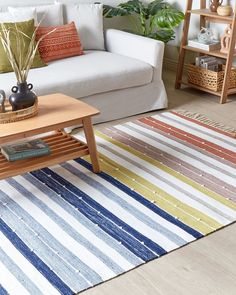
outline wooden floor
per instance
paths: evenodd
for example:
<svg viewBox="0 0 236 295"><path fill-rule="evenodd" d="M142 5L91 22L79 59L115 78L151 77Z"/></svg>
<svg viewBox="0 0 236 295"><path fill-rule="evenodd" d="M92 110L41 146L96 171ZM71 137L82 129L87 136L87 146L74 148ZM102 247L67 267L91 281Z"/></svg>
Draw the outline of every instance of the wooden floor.
<svg viewBox="0 0 236 295"><path fill-rule="evenodd" d="M82 295L170 295L236 295L236 223L212 234L153 261L139 267L123 275L83 292ZM168 94L169 100L169 109L181 109L200 113L206 115L212 119L230 126L236 127L236 96L232 96L229 102L223 105L219 105L217 97L194 90L190 89L179 90L177 91L173 89L174 81L174 73L169 71L164 71L164 79ZM132 117L127 119L104 124L97 125L96 128L101 128L107 125L128 121L136 117Z"/></svg>

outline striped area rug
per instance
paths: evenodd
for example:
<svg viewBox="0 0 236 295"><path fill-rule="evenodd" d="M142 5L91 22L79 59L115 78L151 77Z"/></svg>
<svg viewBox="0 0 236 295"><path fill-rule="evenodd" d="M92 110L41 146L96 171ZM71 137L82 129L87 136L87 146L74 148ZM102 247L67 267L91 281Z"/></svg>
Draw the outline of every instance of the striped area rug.
<svg viewBox="0 0 236 295"><path fill-rule="evenodd" d="M88 157L71 161L35 172L0 181L0 294L15 294L19 295L32 294L74 294L112 278L144 263L167 253L229 224L236 220L236 141L225 132L219 132L193 120L171 112L166 112L161 114L97 131L96 136L102 169L102 173L96 175L91 172L91 165ZM78 134L79 138L83 139L83 134Z"/></svg>

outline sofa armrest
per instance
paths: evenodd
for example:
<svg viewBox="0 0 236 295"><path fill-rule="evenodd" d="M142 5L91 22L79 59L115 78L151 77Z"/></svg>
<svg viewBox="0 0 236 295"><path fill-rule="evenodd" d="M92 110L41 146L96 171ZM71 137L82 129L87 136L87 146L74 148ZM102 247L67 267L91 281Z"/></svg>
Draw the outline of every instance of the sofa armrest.
<svg viewBox="0 0 236 295"><path fill-rule="evenodd" d="M120 30L112 29L107 29L105 33L106 49L110 52L122 55L127 56L141 60L151 65L156 68L161 72L162 70L162 66L164 51L164 42L145 37L126 32Z"/></svg>

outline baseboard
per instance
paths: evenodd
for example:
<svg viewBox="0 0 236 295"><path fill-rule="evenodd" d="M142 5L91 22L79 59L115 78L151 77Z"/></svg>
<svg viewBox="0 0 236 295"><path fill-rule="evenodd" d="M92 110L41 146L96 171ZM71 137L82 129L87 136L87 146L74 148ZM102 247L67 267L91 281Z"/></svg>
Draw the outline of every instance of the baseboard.
<svg viewBox="0 0 236 295"><path fill-rule="evenodd" d="M178 64L177 60L172 59L165 57L164 56L164 60L163 65L164 69L171 70L171 71L175 71L177 70L177 66Z"/></svg>
<svg viewBox="0 0 236 295"><path fill-rule="evenodd" d="M177 69L178 62L177 60L165 57L164 56L163 65L164 69L171 70L171 71L175 71L176 73ZM184 70L185 72L187 68L187 64L184 64Z"/></svg>
<svg viewBox="0 0 236 295"><path fill-rule="evenodd" d="M179 54L179 47L177 46L166 45L165 47L164 62L164 68L169 70L176 71L177 69ZM196 54L193 52L188 52L186 55L185 60L184 71L186 71L186 66L188 63L192 63L195 59Z"/></svg>

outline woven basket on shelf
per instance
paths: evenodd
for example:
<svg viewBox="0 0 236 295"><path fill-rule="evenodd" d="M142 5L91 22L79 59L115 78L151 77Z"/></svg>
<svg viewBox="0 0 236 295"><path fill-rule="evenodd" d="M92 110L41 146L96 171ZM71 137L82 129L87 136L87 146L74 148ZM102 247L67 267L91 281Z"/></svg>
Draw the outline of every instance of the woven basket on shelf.
<svg viewBox="0 0 236 295"><path fill-rule="evenodd" d="M34 105L28 108L16 111L11 111L11 107L8 103L6 106L6 112L2 113L0 113L0 124L3 124L10 123L26 119L34 116L37 115L38 111L38 101L36 101Z"/></svg>
<svg viewBox="0 0 236 295"><path fill-rule="evenodd" d="M192 84L197 85L204 88L215 91L221 91L222 89L224 78L224 65L222 71L217 72L205 69L192 64L188 64L187 67L188 82ZM229 88L236 88L236 69L232 67L230 74Z"/></svg>

